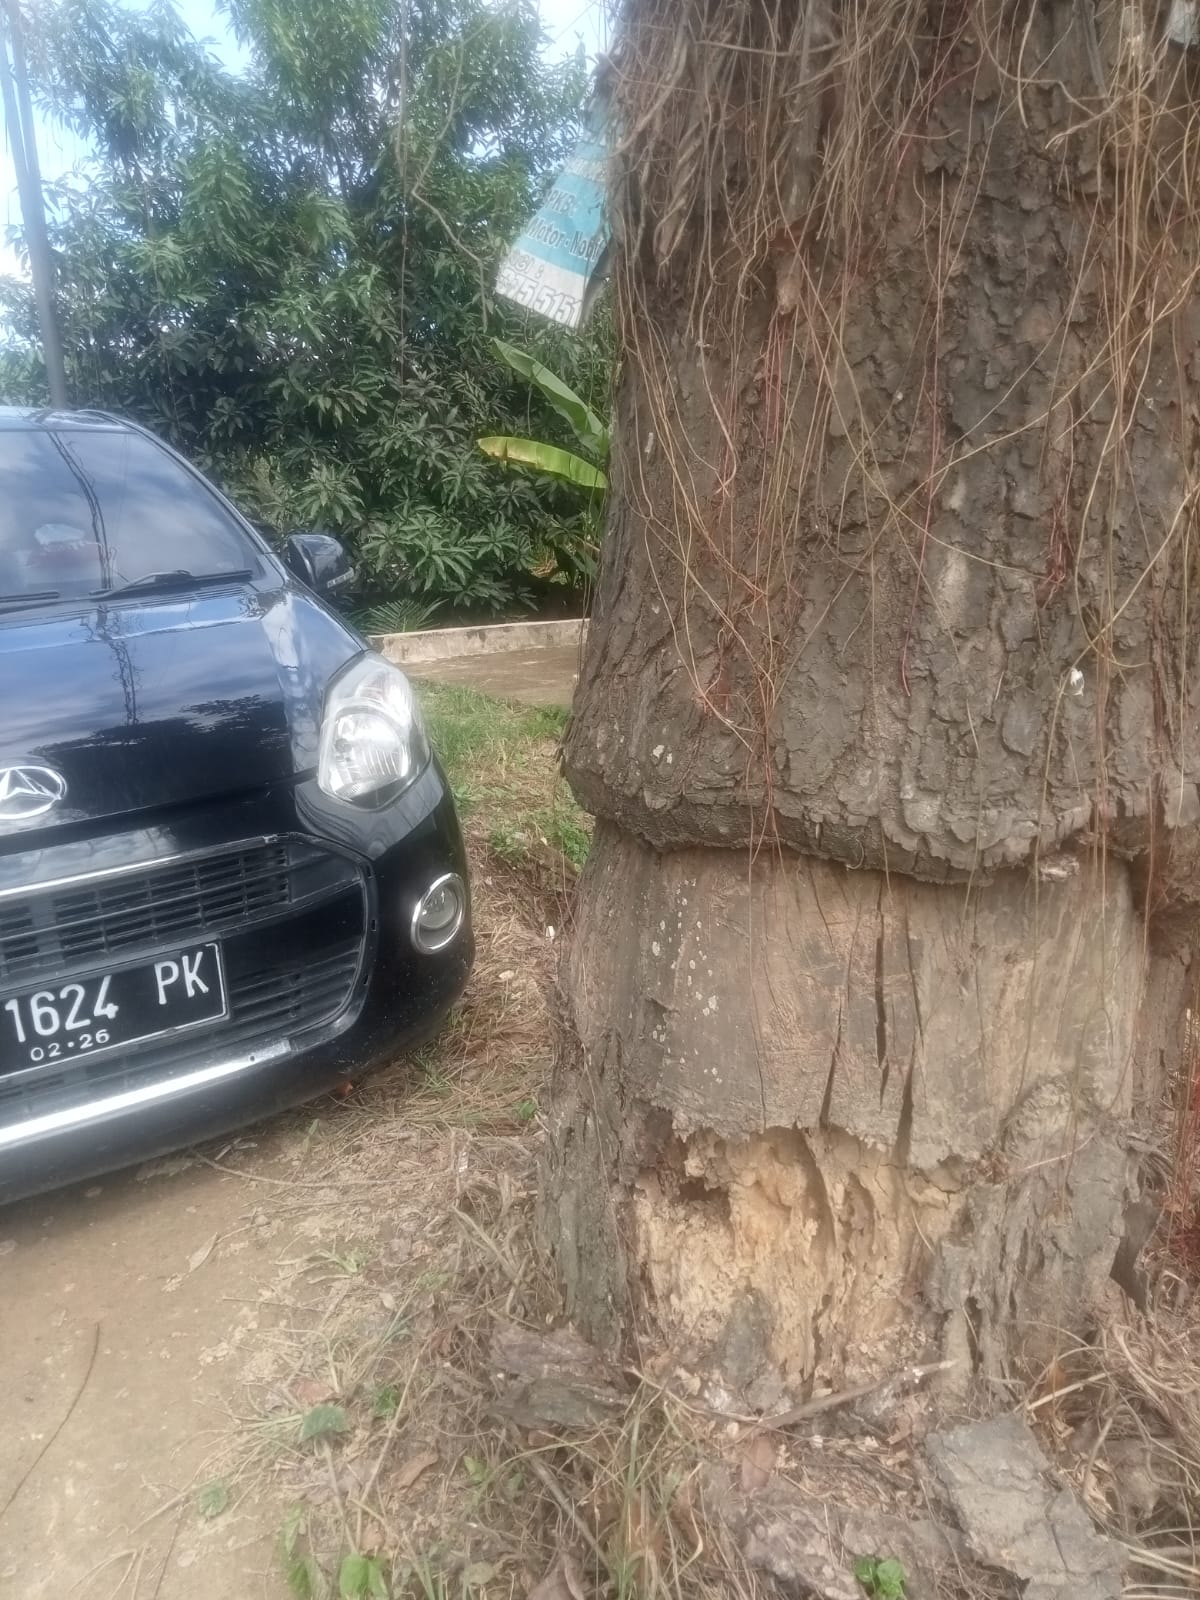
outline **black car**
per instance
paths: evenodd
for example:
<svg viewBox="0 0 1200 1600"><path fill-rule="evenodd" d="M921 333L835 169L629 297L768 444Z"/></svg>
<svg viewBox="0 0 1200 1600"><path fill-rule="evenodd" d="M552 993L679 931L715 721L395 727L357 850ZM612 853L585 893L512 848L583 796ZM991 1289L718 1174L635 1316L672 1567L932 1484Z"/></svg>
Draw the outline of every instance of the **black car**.
<svg viewBox="0 0 1200 1600"><path fill-rule="evenodd" d="M354 1077L432 1034L466 982L473 951L465 856L452 800L407 681L322 602L350 575L341 547L323 535L293 535L281 560L224 497L153 434L102 413L0 412L0 1200L30 1193L220 1133Z"/></svg>

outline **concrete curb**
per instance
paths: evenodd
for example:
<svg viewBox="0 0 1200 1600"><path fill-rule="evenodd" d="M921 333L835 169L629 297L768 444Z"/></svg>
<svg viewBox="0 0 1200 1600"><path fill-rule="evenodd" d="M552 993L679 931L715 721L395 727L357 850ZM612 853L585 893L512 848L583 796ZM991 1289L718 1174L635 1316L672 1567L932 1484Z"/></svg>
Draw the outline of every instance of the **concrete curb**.
<svg viewBox="0 0 1200 1600"><path fill-rule="evenodd" d="M586 624L580 619L443 628L371 636L371 644L389 660L401 666L541 648L578 647L582 642Z"/></svg>

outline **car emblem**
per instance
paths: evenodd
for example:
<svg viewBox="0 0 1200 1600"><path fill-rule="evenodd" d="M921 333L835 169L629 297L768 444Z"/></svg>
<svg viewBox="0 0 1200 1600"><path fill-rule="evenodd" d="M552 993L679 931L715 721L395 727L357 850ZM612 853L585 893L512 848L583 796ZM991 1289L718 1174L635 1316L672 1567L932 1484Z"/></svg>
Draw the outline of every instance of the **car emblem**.
<svg viewBox="0 0 1200 1600"><path fill-rule="evenodd" d="M22 821L42 815L51 810L67 793L67 784L60 774L48 767L31 765L0 768L0 823Z"/></svg>

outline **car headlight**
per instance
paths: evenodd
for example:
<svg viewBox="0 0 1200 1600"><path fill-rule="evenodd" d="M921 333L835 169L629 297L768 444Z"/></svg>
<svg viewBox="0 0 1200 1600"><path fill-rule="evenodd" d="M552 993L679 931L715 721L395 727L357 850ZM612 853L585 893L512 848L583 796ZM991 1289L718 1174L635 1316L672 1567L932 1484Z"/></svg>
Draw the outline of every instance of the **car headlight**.
<svg viewBox="0 0 1200 1600"><path fill-rule="evenodd" d="M380 805L394 798L418 776L430 759L430 747L421 714L409 681L400 670L376 654L362 656L334 680L328 694L321 734L318 775L319 788L332 798Z"/></svg>

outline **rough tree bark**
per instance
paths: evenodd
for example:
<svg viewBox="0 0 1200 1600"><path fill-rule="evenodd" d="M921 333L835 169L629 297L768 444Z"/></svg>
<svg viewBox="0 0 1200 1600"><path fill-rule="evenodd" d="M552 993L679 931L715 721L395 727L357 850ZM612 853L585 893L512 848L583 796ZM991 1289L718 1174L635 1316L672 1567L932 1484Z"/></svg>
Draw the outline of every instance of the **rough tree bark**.
<svg viewBox="0 0 1200 1600"><path fill-rule="evenodd" d="M1200 686L1187 602L1197 480L1200 302L1197 298L1198 52L1168 39L1158 8L1067 0L872 0L852 8L786 0L632 0L615 62L617 307L622 352L613 503L587 654L566 750L568 777L599 821L563 975L568 1019L545 1182L544 1226L577 1319L608 1338L647 1316L686 1358L713 1361L730 1381L836 1379L931 1342L989 1373L1043 1358L1052 1329L1079 1329L1100 1301L1138 1176L1126 1137L1135 1093L1151 1099L1178 1063L1191 974Z"/></svg>

